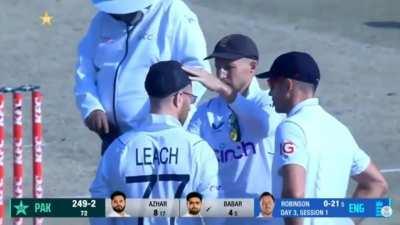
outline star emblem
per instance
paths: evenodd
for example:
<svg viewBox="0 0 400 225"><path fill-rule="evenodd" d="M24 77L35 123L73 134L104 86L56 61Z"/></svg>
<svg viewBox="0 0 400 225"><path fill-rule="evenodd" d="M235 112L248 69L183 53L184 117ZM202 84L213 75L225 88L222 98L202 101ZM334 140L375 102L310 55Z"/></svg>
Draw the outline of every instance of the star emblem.
<svg viewBox="0 0 400 225"><path fill-rule="evenodd" d="M26 210L29 206L28 205L24 205L22 201L20 201L18 205L14 205L14 209L15 207L17 211L16 213L17 217L20 213L21 214L26 216L27 215Z"/></svg>
<svg viewBox="0 0 400 225"><path fill-rule="evenodd" d="M53 16L49 16L48 12L46 10L43 15L40 18L42 22L42 25L49 26L53 25L52 24Z"/></svg>

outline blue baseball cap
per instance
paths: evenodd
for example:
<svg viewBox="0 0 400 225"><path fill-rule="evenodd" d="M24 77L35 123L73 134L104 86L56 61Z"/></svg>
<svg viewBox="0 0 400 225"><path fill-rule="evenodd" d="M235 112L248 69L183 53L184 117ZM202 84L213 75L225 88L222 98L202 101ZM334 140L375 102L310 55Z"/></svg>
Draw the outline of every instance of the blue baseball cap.
<svg viewBox="0 0 400 225"><path fill-rule="evenodd" d="M317 64L313 58L307 53L303 52L296 52L292 52L284 53L275 59L269 71L256 75L257 78L266 79L277 77L283 77L292 79L304 82L313 84L317 86L319 82L320 78L320 72Z"/></svg>
<svg viewBox="0 0 400 225"><path fill-rule="evenodd" d="M92 2L98 10L111 14L125 14L132 13L137 11L142 10L149 6L153 4L156 0L92 0Z"/></svg>

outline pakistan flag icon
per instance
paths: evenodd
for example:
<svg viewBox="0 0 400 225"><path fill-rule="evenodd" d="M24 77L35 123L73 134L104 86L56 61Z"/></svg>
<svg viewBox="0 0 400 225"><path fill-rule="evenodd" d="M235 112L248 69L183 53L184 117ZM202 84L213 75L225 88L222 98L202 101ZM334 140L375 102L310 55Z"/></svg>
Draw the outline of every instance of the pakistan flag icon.
<svg viewBox="0 0 400 225"><path fill-rule="evenodd" d="M17 210L15 215L18 216L27 216L27 212L26 211L28 207L29 209L29 206L28 205L24 205L23 202L24 201L19 201L19 204L17 205L13 205L13 207Z"/></svg>

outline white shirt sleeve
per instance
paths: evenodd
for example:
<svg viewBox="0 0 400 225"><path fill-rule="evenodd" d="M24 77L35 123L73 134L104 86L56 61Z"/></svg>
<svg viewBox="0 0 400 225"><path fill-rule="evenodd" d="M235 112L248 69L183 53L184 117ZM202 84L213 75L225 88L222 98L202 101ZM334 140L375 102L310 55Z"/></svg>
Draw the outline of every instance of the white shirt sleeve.
<svg viewBox="0 0 400 225"><path fill-rule="evenodd" d="M117 190L121 191L125 191L125 194L129 194L125 190L125 181L122 174L120 172L124 165L125 160L123 154L127 152L126 150L128 146L126 145L118 138L108 147L101 159L99 165L97 169L96 176L90 187L90 193L93 198L109 198L113 192Z"/></svg>
<svg viewBox="0 0 400 225"><path fill-rule="evenodd" d="M351 174L352 176L357 175L361 173L367 168L370 163L370 158L363 150L359 148L357 144L356 148L354 148L354 152L352 165L351 168Z"/></svg>
<svg viewBox="0 0 400 225"><path fill-rule="evenodd" d="M91 197L94 198L107 198L110 196L111 192L110 187L108 183L107 171L108 169L108 160L103 157L102 157L99 164L94 181L92 183L90 189Z"/></svg>
<svg viewBox="0 0 400 225"><path fill-rule="evenodd" d="M202 194L206 198L215 198L219 196L218 189L219 182L218 179L218 162L215 155L214 151L212 149L205 141L202 140L192 145L196 152L196 158L195 160L196 164L196 168L195 179L198 184L196 191Z"/></svg>
<svg viewBox="0 0 400 225"><path fill-rule="evenodd" d="M121 189L114 189L112 183L113 176L112 178L113 171L119 171L118 163L120 159L115 157L119 154L116 154L115 148L121 150L123 145L118 141L112 143L103 156L100 161L99 165L97 169L96 176L89 189L92 198L109 198L114 190L123 190ZM112 219L102 218L89 218L90 225L110 225L114 222ZM132 224L132 221L128 220L123 220L121 224Z"/></svg>
<svg viewBox="0 0 400 225"><path fill-rule="evenodd" d="M177 17L176 26L174 32L172 56L172 59L176 60L187 66L200 67L211 73L211 70L209 62L203 59L207 56L207 50L205 38L200 26L196 15L187 7L183 1L174 1L173 9L171 11L172 16ZM193 82L193 93L198 97L197 104L207 89L198 82Z"/></svg>
<svg viewBox="0 0 400 225"><path fill-rule="evenodd" d="M76 103L83 119L85 119L94 109L105 110L100 102L99 97L97 92L96 81L96 71L95 66L93 62L94 53L96 48L97 38L99 31L100 21L102 17L101 13L98 13L93 19L88 31L86 35L80 43L78 51L79 51L78 59L75 78L75 84L74 91Z"/></svg>
<svg viewBox="0 0 400 225"><path fill-rule="evenodd" d="M307 169L308 160L309 156L306 147L306 139L303 131L301 127L297 124L290 121L285 121L279 125L276 132L275 154L278 158L277 162L278 164L278 169L286 165L293 164L299 165Z"/></svg>

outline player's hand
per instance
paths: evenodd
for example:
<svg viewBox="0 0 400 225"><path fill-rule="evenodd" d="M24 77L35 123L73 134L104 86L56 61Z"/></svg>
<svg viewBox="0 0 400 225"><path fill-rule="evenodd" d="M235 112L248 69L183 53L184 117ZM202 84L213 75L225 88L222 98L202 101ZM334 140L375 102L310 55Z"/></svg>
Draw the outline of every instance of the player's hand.
<svg viewBox="0 0 400 225"><path fill-rule="evenodd" d="M221 84L222 82L215 76L214 76L205 70L200 68L190 67L183 66L182 69L188 73L189 73L190 77L189 77L192 81L196 81L200 82L208 89L212 91L216 91L216 92L220 89L223 84Z"/></svg>
<svg viewBox="0 0 400 225"><path fill-rule="evenodd" d="M208 89L212 91L217 92L221 95L225 97L225 98L228 102L232 102L236 97L236 94L230 86L224 83L219 79L205 70L200 68L190 67L183 66L182 69L188 73L189 73L189 78L193 81L197 81L201 83Z"/></svg>
<svg viewBox="0 0 400 225"><path fill-rule="evenodd" d="M90 113L90 115L85 119L85 123L88 128L93 131L99 134L109 133L109 126L106 114L101 110L95 110Z"/></svg>

